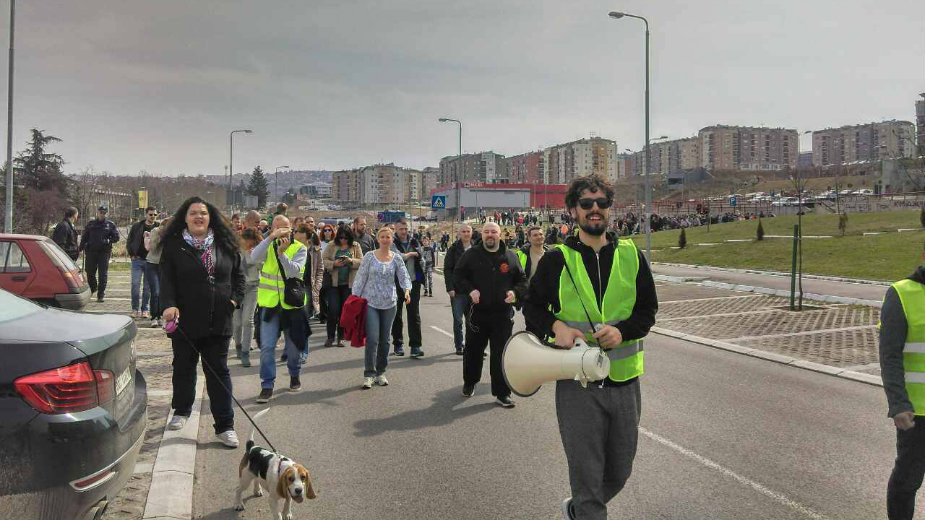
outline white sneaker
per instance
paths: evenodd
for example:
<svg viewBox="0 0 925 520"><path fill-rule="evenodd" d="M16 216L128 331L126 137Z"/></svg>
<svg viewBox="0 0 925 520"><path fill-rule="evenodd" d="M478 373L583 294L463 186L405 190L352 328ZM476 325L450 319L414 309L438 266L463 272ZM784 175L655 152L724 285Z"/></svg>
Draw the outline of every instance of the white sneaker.
<svg viewBox="0 0 925 520"><path fill-rule="evenodd" d="M374 382L374 378L372 377L364 377L364 379L362 387L364 389L368 389L372 388Z"/></svg>
<svg viewBox="0 0 925 520"><path fill-rule="evenodd" d="M161 325L160 321L158 318L154 318L151 323L150 327L153 328L159 328Z"/></svg>
<svg viewBox="0 0 925 520"><path fill-rule="evenodd" d="M563 517L567 520L573 520L574 518L571 513L571 505L572 497L567 497L569 498L564 499L561 505L561 510Z"/></svg>
<svg viewBox="0 0 925 520"><path fill-rule="evenodd" d="M188 419L188 417L180 415L174 415L170 421L167 426L167 430L172 430L174 431L182 429L186 423Z"/></svg>
<svg viewBox="0 0 925 520"><path fill-rule="evenodd" d="M133 309L131 316L136 319L141 317L141 315L140 311L134 310Z"/></svg>
<svg viewBox="0 0 925 520"><path fill-rule="evenodd" d="M239 441L236 434L235 430L228 430L217 435L217 438L226 446L230 448L237 448L239 445Z"/></svg>
<svg viewBox="0 0 925 520"><path fill-rule="evenodd" d="M380 375L375 378L375 383L380 386L388 386L389 382L387 378L383 375Z"/></svg>

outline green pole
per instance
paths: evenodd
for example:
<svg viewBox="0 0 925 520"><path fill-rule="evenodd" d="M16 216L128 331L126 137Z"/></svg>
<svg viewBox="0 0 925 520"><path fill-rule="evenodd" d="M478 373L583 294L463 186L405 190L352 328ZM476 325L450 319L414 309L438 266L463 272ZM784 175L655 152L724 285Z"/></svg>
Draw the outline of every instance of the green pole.
<svg viewBox="0 0 925 520"><path fill-rule="evenodd" d="M791 279L790 302L789 306L791 311L795 311L795 302L796 280L797 257L798 239L799 227L795 223L794 228L793 243L792 258Z"/></svg>

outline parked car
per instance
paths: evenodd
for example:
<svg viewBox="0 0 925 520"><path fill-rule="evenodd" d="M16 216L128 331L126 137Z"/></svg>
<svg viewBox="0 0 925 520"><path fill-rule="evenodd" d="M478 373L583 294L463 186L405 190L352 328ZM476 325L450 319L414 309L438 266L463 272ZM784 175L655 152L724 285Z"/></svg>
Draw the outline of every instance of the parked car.
<svg viewBox="0 0 925 520"><path fill-rule="evenodd" d="M136 368L135 338L137 330L130 317L120 315L86 314L42 306L0 289L0 455L3 465L3 476L0 480L0 510L19 518L40 519L97 519L132 475L146 429L147 389L145 379Z"/></svg>
<svg viewBox="0 0 925 520"><path fill-rule="evenodd" d="M74 261L54 242L47 237L34 235L0 234L0 288L21 296L50 306L76 310L84 308L90 300L91 295L89 287Z"/></svg>

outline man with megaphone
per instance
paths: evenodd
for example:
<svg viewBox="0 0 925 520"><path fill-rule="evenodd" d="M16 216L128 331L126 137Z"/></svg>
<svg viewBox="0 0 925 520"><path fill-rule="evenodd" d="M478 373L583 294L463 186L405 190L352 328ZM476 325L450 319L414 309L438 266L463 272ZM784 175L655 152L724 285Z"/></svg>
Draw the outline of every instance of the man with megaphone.
<svg viewBox="0 0 925 520"><path fill-rule="evenodd" d="M636 451L641 404L639 378L643 373L643 338L654 324L658 306L654 282L647 261L630 240L620 240L614 233L606 233L614 194L614 188L600 175L574 178L565 195L566 209L579 228L578 236L571 236L543 256L536 267L524 306L524 314L530 329L541 333L558 348L570 349L580 340L603 348L609 360L609 377L584 385L579 380L558 380L556 390L556 407L560 433L568 463L572 496L562 502L562 513L568 519L606 519L608 502L620 492L630 476Z"/></svg>

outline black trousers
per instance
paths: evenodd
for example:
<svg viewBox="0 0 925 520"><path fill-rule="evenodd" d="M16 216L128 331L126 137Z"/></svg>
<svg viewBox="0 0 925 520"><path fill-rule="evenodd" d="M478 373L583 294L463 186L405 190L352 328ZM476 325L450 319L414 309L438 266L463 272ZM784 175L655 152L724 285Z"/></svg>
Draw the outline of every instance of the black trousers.
<svg viewBox="0 0 925 520"><path fill-rule="evenodd" d="M465 347L463 355L463 378L465 384L474 384L480 381L483 365L483 354L490 341L490 354L489 358L492 394L497 397L509 396L511 391L504 379L502 368L502 355L505 344L511 336L513 327L512 310L507 313L481 313L474 310L467 321Z"/></svg>
<svg viewBox="0 0 925 520"><path fill-rule="evenodd" d="M915 428L904 431L897 429L897 456L894 467L888 483L887 494L887 511L889 520L912 520L914 514L916 494L923 482L925 475L925 416L915 416Z"/></svg>
<svg viewBox="0 0 925 520"><path fill-rule="evenodd" d="M402 310L405 309L407 314L409 343L410 349L419 349L422 345L421 321L420 312L421 282L413 281L410 293L410 303L405 305L404 298L404 291L398 286L396 286L398 298L395 318L392 327L393 348L396 352L403 348L403 325Z"/></svg>
<svg viewBox="0 0 925 520"><path fill-rule="evenodd" d="M104 297L108 279L108 271L111 252L110 248L93 251L87 250L85 254L85 265L88 283L92 293L96 292L99 298ZM99 275L99 283L97 280L97 270Z"/></svg>
<svg viewBox="0 0 925 520"><path fill-rule="evenodd" d="M230 337L224 336L210 336L191 340L197 349L192 347L186 337L178 333L172 338L173 360L173 372L172 377L173 393L171 405L177 415L190 416L194 402L197 377L197 366L201 351L204 366L203 370L206 377L206 387L214 422L214 429L217 434L234 428L234 414L231 395L225 388L232 390L232 384L227 364L227 359Z"/></svg>

